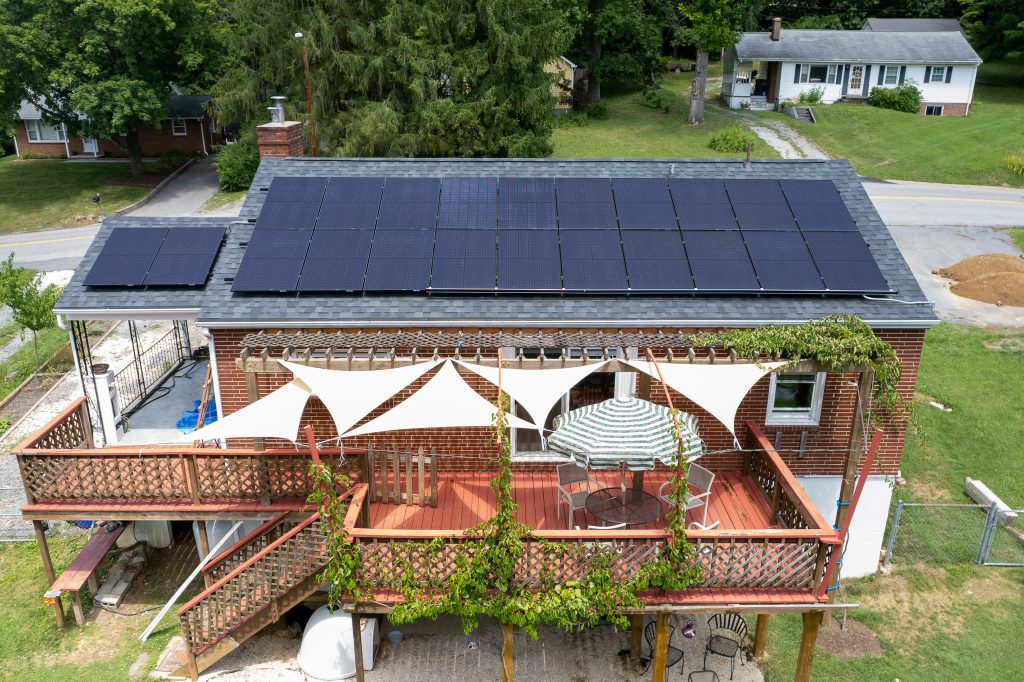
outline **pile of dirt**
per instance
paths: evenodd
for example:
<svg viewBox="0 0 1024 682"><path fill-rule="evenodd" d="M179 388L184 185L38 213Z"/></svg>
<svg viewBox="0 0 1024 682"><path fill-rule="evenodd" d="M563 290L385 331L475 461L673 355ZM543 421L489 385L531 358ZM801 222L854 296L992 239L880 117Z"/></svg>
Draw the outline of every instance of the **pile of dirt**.
<svg viewBox="0 0 1024 682"><path fill-rule="evenodd" d="M1024 307L1024 259L1008 254L986 254L967 258L949 267L935 270L934 273L956 282L949 290L962 297L998 305Z"/></svg>
<svg viewBox="0 0 1024 682"><path fill-rule="evenodd" d="M884 651L875 633L867 626L855 620L847 620L842 624L842 618L836 618L831 627L823 628L819 631L817 644L834 655L841 658L859 658L869 655L883 656Z"/></svg>

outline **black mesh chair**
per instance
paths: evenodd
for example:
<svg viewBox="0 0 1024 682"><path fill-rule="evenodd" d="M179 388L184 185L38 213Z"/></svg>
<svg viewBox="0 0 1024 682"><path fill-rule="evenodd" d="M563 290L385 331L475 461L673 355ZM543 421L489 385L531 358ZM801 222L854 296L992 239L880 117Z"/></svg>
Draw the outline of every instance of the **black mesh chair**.
<svg viewBox="0 0 1024 682"><path fill-rule="evenodd" d="M737 614L717 614L709 619L708 624L711 637L706 647L704 659L704 668L707 669L707 660L708 654L714 654L731 659L730 681L733 678L735 665L735 661L741 651L748 649L747 643L749 632L745 619ZM740 665L744 665L742 657Z"/></svg>
<svg viewBox="0 0 1024 682"><path fill-rule="evenodd" d="M641 658L641 665L645 673L653 662L656 636L656 621L651 620L646 626L644 630L644 635L649 651L649 656L646 658ZM677 664L682 663L684 653L682 649L675 647L671 645L672 636L675 630L674 626L669 626L667 655L666 656L666 670Z"/></svg>

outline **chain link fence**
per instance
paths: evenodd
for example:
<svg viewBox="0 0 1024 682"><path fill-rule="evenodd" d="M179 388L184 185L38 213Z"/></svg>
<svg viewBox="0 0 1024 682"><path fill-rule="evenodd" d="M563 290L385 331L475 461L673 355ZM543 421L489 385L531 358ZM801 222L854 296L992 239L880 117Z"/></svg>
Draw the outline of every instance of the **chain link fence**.
<svg viewBox="0 0 1024 682"><path fill-rule="evenodd" d="M969 564L997 566L1024 566L1024 533L1015 529L1016 514L1024 514L1021 510L999 510L995 505L910 503L898 499L891 523L886 545L884 565L899 564L921 564L944 565Z"/></svg>

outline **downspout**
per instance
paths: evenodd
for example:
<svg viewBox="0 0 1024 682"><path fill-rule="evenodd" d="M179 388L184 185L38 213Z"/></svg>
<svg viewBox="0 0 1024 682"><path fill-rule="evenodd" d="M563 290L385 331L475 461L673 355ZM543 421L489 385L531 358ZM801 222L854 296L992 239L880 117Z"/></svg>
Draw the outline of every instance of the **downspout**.
<svg viewBox="0 0 1024 682"><path fill-rule="evenodd" d="M974 71L972 75L968 101L965 108L965 117L969 115L970 109L973 102L973 95L975 86L976 78L979 66L974 64Z"/></svg>
<svg viewBox="0 0 1024 682"><path fill-rule="evenodd" d="M20 149L18 143L17 136L17 132L14 133L13 140L17 158L21 159L20 158ZM27 127L26 130L27 132Z"/></svg>
<svg viewBox="0 0 1024 682"><path fill-rule="evenodd" d="M201 135L202 145L202 149L204 156L208 155L206 143L205 131L203 118L199 118L200 129Z"/></svg>
<svg viewBox="0 0 1024 682"><path fill-rule="evenodd" d="M68 139L66 124L62 122L61 124L64 137L64 143L66 154L66 159L71 159L71 157ZM43 137L40 133L39 138Z"/></svg>
<svg viewBox="0 0 1024 682"><path fill-rule="evenodd" d="M216 405L216 411L218 420L223 417L221 394L214 339L211 331L207 328L201 328L201 332L208 341L209 355L209 359L211 371L211 377ZM221 447L227 448L226 442L222 441Z"/></svg>

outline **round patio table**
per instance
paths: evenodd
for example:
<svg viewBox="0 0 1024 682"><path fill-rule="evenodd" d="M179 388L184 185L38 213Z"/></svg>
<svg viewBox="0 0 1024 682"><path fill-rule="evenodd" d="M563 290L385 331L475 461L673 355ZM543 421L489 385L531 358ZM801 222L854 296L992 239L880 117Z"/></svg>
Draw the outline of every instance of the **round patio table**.
<svg viewBox="0 0 1024 682"><path fill-rule="evenodd" d="M613 524L639 525L657 520L662 515L662 506L658 498L644 491L632 488L610 487L594 491L585 500L585 510L602 521Z"/></svg>

